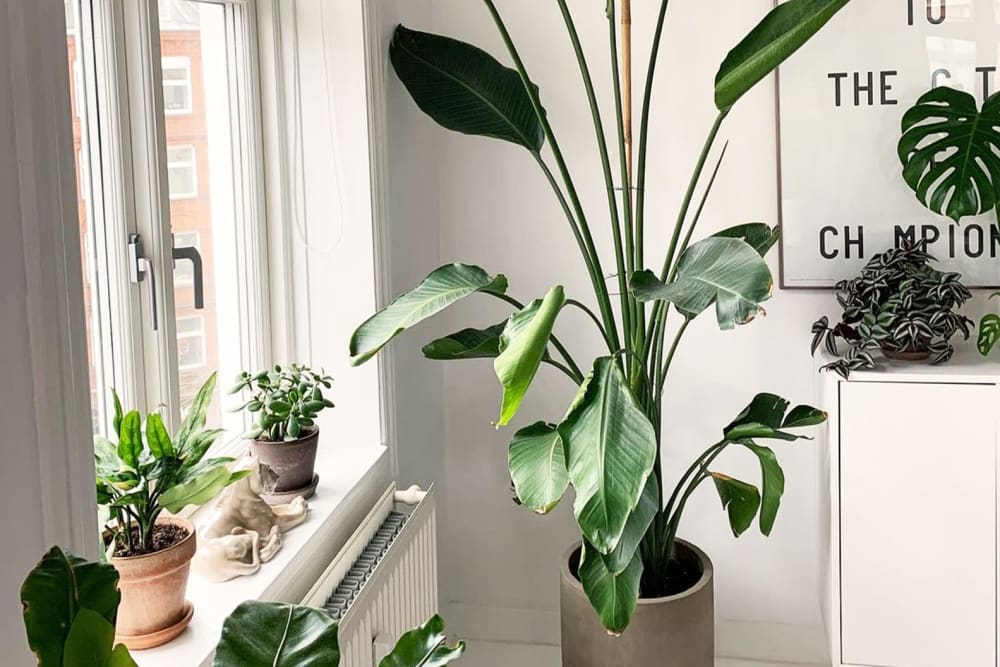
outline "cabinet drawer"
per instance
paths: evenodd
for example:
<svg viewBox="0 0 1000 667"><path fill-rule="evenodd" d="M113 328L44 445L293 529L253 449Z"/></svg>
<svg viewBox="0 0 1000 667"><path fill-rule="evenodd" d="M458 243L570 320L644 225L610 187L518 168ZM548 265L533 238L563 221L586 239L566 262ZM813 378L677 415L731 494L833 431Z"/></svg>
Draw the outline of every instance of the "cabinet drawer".
<svg viewBox="0 0 1000 667"><path fill-rule="evenodd" d="M840 498L842 663L888 667L995 667L997 642L997 493L995 413L999 410L996 388L988 385L882 383L841 383L840 388Z"/></svg>

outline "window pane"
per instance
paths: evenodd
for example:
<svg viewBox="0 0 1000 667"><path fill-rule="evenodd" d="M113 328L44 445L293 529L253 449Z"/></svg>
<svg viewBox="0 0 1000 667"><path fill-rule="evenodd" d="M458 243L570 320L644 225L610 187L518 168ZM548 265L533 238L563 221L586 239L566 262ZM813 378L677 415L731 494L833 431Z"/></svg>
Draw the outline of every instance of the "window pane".
<svg viewBox="0 0 1000 667"><path fill-rule="evenodd" d="M161 0L161 47L164 69L165 120L168 154L171 225L175 247L195 247L203 258L204 284L204 310L194 309L195 284L192 263L183 259L175 262L174 285L176 316L179 385L182 404L187 405L209 373L219 370L220 387L226 387L242 368L241 302L237 248L240 225L249 224L235 216L237 147L233 144L234 124L231 101L237 97L231 91L230 53L227 30L227 9L225 5L178 0ZM213 402L211 420L237 433L243 429L243 416L221 409L224 403L231 406L230 396L220 395ZM183 103L189 111L183 114L171 113L171 107Z"/></svg>
<svg viewBox="0 0 1000 667"><path fill-rule="evenodd" d="M84 300L87 334L93 428L96 433L106 431L105 409L106 387L105 375L110 376L113 369L104 369L102 361L105 338L102 334L101 302L100 291L104 282L101 278L105 272L99 266L96 248L96 230L92 226L88 202L92 200L89 163L91 156L86 118L87 104L83 82L83 51L79 36L79 0L66 0L68 70L70 74L69 88L73 113L72 124L76 161L77 201L80 232L84 290Z"/></svg>

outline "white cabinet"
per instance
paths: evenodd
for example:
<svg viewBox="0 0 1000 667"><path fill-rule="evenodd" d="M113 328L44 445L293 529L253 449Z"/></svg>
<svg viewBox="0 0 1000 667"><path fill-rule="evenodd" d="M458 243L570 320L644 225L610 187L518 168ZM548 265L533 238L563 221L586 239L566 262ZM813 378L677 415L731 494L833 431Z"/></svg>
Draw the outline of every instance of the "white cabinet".
<svg viewBox="0 0 1000 667"><path fill-rule="evenodd" d="M823 403L830 411L824 459L826 542L824 609L834 665L885 667L996 667L998 663L997 572L998 563L997 416L1000 412L1000 367L958 364L951 367L905 367L883 372L853 374L850 381L826 379Z"/></svg>

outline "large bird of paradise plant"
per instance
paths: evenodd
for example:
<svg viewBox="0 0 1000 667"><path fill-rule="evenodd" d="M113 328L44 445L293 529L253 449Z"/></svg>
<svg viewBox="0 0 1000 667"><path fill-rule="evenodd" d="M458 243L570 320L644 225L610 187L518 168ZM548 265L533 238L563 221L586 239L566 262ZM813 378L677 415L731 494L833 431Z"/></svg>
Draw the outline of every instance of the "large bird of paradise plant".
<svg viewBox="0 0 1000 667"><path fill-rule="evenodd" d="M509 471L521 504L544 515L553 509L571 485L575 492L574 510L584 545L578 577L607 630L621 633L628 625L639 598L674 593L671 562L681 517L690 496L704 482L713 481L737 537L759 516L760 531L770 534L786 481L773 451L758 441L799 439L791 430L821 424L826 414L807 405L789 409L789 401L771 394L758 394L670 489L661 468L662 399L672 362L691 321L714 305L719 328L728 330L752 321L772 292L773 278L763 257L777 241L777 230L760 223L739 225L692 244L699 218L719 168L706 177L706 168L722 124L737 102L825 25L850 0L790 0L770 12L724 59L715 82L716 118L696 164L657 272L649 270L646 231L647 163L652 94L669 0L662 0L656 22L640 114L637 161L632 169L631 84L631 43L627 20L620 35L616 0L607 0L608 34L615 108L613 151L609 145L594 83L567 0L556 0L577 59L594 126L609 201L601 217L586 213L541 97L493 0L482 0L506 46L513 70L474 45L398 26L389 49L392 66L418 106L445 129L507 141L528 151L551 187L575 239L593 287L594 303L571 298L557 285L541 298L524 303L509 294L507 278L468 264L444 265L360 326L349 343L353 364L363 364L406 329L475 293L504 301L514 310L506 321L482 328L466 329L426 345L425 356L441 360L491 358L504 394L496 426L507 426L517 413L538 370L545 364L565 374L579 387L575 398L559 423L537 423L515 432L509 450ZM606 354L592 361L588 374L555 332L558 315L569 306L589 313L607 347ZM759 458L762 474L761 488L711 470L718 457L731 447L746 448ZM612 228L615 287L606 285L604 257L595 245L591 229L598 219ZM671 303L678 314L680 324L667 326Z"/></svg>

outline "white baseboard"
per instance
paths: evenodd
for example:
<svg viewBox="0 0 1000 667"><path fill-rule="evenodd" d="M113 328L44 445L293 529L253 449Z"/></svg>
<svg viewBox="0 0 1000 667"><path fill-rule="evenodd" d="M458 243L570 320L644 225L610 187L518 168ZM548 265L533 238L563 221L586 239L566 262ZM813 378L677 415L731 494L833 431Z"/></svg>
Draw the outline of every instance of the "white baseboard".
<svg viewBox="0 0 1000 667"><path fill-rule="evenodd" d="M768 623L728 620L718 620L716 627L716 656L743 660L801 665L829 665L824 631L821 626ZM545 646L558 646L560 631L558 612L533 609L504 608L461 602L450 602L444 611L449 624L449 630L462 639L485 642Z"/></svg>

